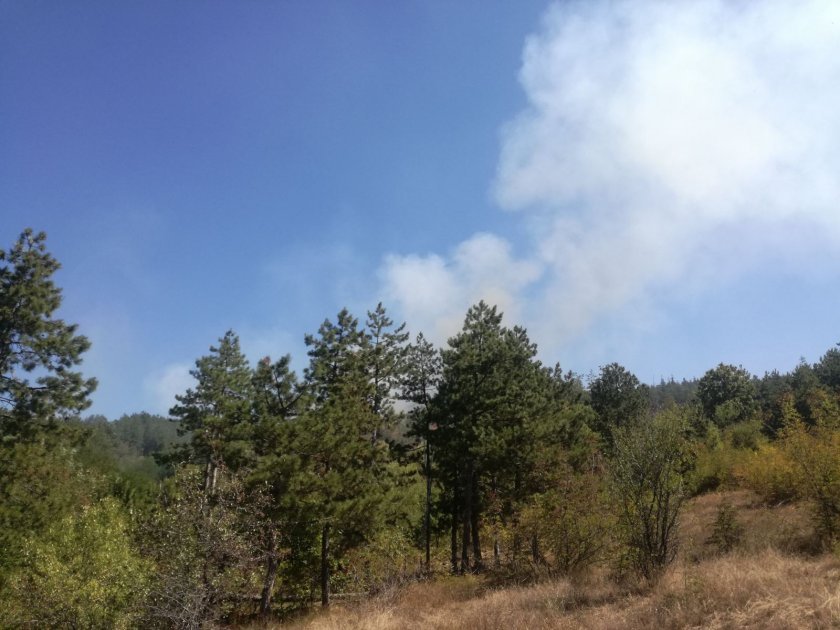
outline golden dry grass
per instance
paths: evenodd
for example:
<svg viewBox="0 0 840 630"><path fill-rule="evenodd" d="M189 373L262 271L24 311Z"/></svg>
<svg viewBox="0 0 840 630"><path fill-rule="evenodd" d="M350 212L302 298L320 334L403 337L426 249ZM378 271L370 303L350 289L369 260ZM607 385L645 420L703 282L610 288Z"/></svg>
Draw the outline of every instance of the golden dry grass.
<svg viewBox="0 0 840 630"><path fill-rule="evenodd" d="M679 562L655 588L647 590L615 584L602 571L579 583L557 580L526 587L492 589L476 577L448 578L411 585L396 593L361 602L336 606L326 613L315 613L288 626L297 630L401 630L406 628L500 630L534 630L562 628L760 628L779 629L840 627L840 561L833 555L812 556L791 554L792 546L785 536L795 530L800 538L808 536L807 511L799 505L771 509L762 507L753 494L738 491L721 495L708 495L694 500L687 508L682 531L686 543ZM703 543L723 499L735 505L747 532L743 547L732 555L717 556Z"/></svg>
<svg viewBox="0 0 840 630"><path fill-rule="evenodd" d="M748 489L724 492L716 492L700 496L688 502L681 518L679 535L681 560L695 562L709 557L714 554L714 549L706 544L721 504L726 502L735 507L738 521L744 528L744 536L740 548L745 553L753 554L769 549L774 549L790 553L814 553L818 546L809 508L805 503L787 504L770 507L764 504L758 495Z"/></svg>

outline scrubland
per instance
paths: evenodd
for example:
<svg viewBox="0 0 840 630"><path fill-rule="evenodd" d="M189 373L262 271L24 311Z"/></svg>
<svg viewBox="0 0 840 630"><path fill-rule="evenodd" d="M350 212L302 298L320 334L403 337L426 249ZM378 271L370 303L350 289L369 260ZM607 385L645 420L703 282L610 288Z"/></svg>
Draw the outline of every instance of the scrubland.
<svg viewBox="0 0 840 630"><path fill-rule="evenodd" d="M632 579L616 580L608 567L601 567L575 579L550 579L522 586L494 588L491 576L441 576L358 602L334 604L328 612L317 612L282 627L309 630L430 628L440 630L463 628L494 630L569 628L823 628L840 627L840 560L832 553L818 553L807 505L802 503L767 506L752 492L740 490L703 495L688 502L680 527L681 550L677 562L656 585L649 586ZM744 530L735 550L722 555L706 539L723 502L732 505L738 522Z"/></svg>

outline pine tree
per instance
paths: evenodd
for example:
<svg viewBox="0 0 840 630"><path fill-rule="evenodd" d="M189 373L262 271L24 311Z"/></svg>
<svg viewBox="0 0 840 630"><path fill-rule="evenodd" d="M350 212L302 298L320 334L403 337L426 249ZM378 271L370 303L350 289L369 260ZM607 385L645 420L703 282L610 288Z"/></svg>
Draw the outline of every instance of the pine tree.
<svg viewBox="0 0 840 630"><path fill-rule="evenodd" d="M44 232L36 233L27 228L9 250L0 250L0 441L9 442L32 437L41 429L54 427L58 421L74 416L90 405L89 396L96 387L96 379L86 379L73 368L81 363L82 355L91 345L86 337L76 334L77 327L53 316L62 301L61 289L54 285L51 277L61 266L46 250ZM33 381L32 373L40 374Z"/></svg>
<svg viewBox="0 0 840 630"><path fill-rule="evenodd" d="M405 360L407 348L408 333L404 332L405 324L394 327L394 322L387 315L386 310L380 301L372 312L368 310L365 333L367 340L364 360L371 380L372 390L372 398L370 402L372 410L381 420L381 426L375 428L372 440L376 440L382 427L393 424L395 417L393 405L395 390L402 380L402 375L405 368Z"/></svg>
<svg viewBox="0 0 840 630"><path fill-rule="evenodd" d="M264 509L265 517L264 538L265 572L260 607L261 614L266 615L270 612L273 593L280 563L281 547L295 549L302 519L300 507L291 486L300 468L300 459L294 452L295 421L299 418L303 392L291 367L291 356L285 355L273 364L268 356L260 361L253 375L255 425L253 439L255 461L248 479L249 486L262 492L269 500Z"/></svg>
<svg viewBox="0 0 840 630"><path fill-rule="evenodd" d="M448 342L449 347L442 352L443 373L439 391L433 403L433 413L440 428L432 439L441 473L441 480L447 487L447 495L451 502L452 569L463 571L481 569L483 562L480 535L482 515L491 496L495 499L498 513L510 513L527 489L528 470L533 466L533 431L537 418L545 412L548 398L546 373L535 358L536 348L522 328L507 329L501 326L502 316L495 308L481 302L468 310L462 331ZM461 528L460 566L457 560L457 531Z"/></svg>
<svg viewBox="0 0 840 630"><path fill-rule="evenodd" d="M414 405L409 412L411 432L413 436L423 438L425 450L424 472L426 483L426 499L424 521L425 567L429 572L431 563L430 553L432 476L431 443L431 433L437 430L437 425L433 420L431 414L431 404L439 388L442 368L440 354L428 340L419 332L414 343L407 348L405 366L402 376L401 399Z"/></svg>
<svg viewBox="0 0 840 630"><path fill-rule="evenodd" d="M210 348L210 354L198 359L194 370L190 372L197 382L195 387L176 397L177 403L170 411L171 416L181 421L181 432L191 432L190 456L192 463L202 463L205 467L205 489L211 494L217 480L218 469L222 465L234 469L242 465L252 458L251 436L253 429L251 409L253 397L252 373L246 359L240 349L239 339L233 331L228 331L219 341L219 346Z"/></svg>
<svg viewBox="0 0 840 630"><path fill-rule="evenodd" d="M76 334L77 327L57 318L55 314L61 305L62 293L51 278L61 265L46 251L45 234L26 229L9 250L0 250L0 551L0 592L7 575L23 558L22 542L25 537L38 535L57 520L65 517L94 493L95 482L80 472L74 453L78 434L67 435L68 421L90 405L89 396L96 387L96 379L85 379L75 368L90 345L86 337Z"/></svg>
<svg viewBox="0 0 840 630"><path fill-rule="evenodd" d="M310 364L304 375L309 397L297 437L296 449L304 459L300 484L314 508L320 527L320 584L322 605L329 605L331 558L373 534L384 492L383 469L388 447L373 439L381 419L371 403L377 399L366 360L370 348L368 339L358 325L358 321L345 309L339 313L335 323L325 320L316 336L308 335L305 340L309 348Z"/></svg>

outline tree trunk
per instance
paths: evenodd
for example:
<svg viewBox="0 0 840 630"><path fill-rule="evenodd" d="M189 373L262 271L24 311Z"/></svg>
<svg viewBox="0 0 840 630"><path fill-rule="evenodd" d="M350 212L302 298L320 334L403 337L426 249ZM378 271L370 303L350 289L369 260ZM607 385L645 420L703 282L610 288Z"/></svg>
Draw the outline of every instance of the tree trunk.
<svg viewBox="0 0 840 630"><path fill-rule="evenodd" d="M329 607L330 592L329 577L329 524L324 523L322 530L321 551L321 573L320 577L321 587L321 601L322 607Z"/></svg>
<svg viewBox="0 0 840 630"><path fill-rule="evenodd" d="M218 473L218 468L212 457L208 461L205 467L204 478L204 488L206 497L214 493L217 483Z"/></svg>
<svg viewBox="0 0 840 630"><path fill-rule="evenodd" d="M472 471L470 466L464 480L464 499L462 505L462 540L461 563L460 570L462 574L467 572L471 569L471 565L469 555L470 551L471 531L472 484Z"/></svg>
<svg viewBox="0 0 840 630"><path fill-rule="evenodd" d="M539 548L539 544L538 535L534 533L531 538L531 550L533 563L536 565L541 563L542 559Z"/></svg>
<svg viewBox="0 0 840 630"><path fill-rule="evenodd" d="M430 563L430 533L431 519L430 515L431 509L431 481L430 458L430 444L427 436L426 443L425 463L426 483L426 508L424 524L425 536L425 569L428 574L431 570Z"/></svg>
<svg viewBox="0 0 840 630"><path fill-rule="evenodd" d="M272 527L269 537L269 547L267 557L266 575L265 576L260 605L260 614L265 617L270 613L271 607L271 600L278 567L278 561L276 547L276 533Z"/></svg>
<svg viewBox="0 0 840 630"><path fill-rule="evenodd" d="M470 513L470 522L472 538L473 552L473 567L477 572L483 568L483 563L480 540L479 530L478 489L478 484L477 475L471 473L471 495L472 503Z"/></svg>
<svg viewBox="0 0 840 630"><path fill-rule="evenodd" d="M458 539L459 509L457 493L453 493L453 500L451 516L451 568L452 574L456 574L458 571Z"/></svg>

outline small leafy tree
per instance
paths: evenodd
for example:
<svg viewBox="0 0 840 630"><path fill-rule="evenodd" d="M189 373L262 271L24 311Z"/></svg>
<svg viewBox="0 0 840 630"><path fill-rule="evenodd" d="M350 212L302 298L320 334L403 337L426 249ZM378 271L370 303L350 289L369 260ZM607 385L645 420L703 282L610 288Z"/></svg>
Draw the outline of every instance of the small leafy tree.
<svg viewBox="0 0 840 630"><path fill-rule="evenodd" d="M802 421L790 423L786 428L783 435L785 452L793 463L799 493L812 502L816 530L825 546L830 547L840 541L840 431L826 426L806 427Z"/></svg>
<svg viewBox="0 0 840 630"><path fill-rule="evenodd" d="M659 413L651 419L618 429L615 433L615 455L612 464L613 487L620 510L620 524L632 566L649 581L656 581L676 556L678 518L686 493L685 472L687 468L688 450L685 438L685 421L678 409L673 408Z"/></svg>
<svg viewBox="0 0 840 630"><path fill-rule="evenodd" d="M548 556L544 561L555 571L563 575L580 574L604 558L612 543L614 528L614 518L602 475L592 472L576 472L570 466L561 463L557 467L547 490L534 496L528 506L523 510L520 523L527 532L537 535L541 546Z"/></svg>
<svg viewBox="0 0 840 630"><path fill-rule="evenodd" d="M213 495L207 496L204 473L195 466L187 465L177 469L175 475L165 483L158 507L142 522L140 538L145 556L154 561L155 569L145 604L142 627L197 629L222 621L233 613L243 596L247 597L257 590L252 579L261 562L259 549L264 548L263 508L265 504L255 492L247 492L241 479L220 467Z"/></svg>
<svg viewBox="0 0 840 630"><path fill-rule="evenodd" d="M56 522L41 535L31 537L24 542L24 562L9 579L5 596L0 602L0 627L127 628L136 626L149 582L150 564L138 555L129 536L127 515L115 500L106 498Z"/></svg>

